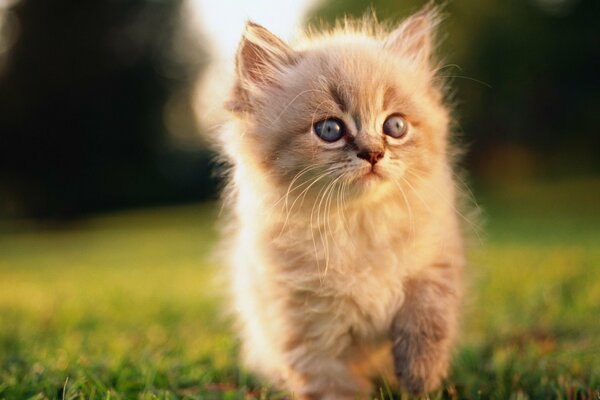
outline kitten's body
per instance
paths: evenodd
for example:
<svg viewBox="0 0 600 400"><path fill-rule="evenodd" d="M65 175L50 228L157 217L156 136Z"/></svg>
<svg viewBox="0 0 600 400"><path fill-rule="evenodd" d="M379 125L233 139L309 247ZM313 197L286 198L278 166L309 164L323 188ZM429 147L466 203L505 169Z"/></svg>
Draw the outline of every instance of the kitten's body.
<svg viewBox="0 0 600 400"><path fill-rule="evenodd" d="M230 107L236 117L221 141L232 166L229 198L234 216L229 237L235 304L239 319L246 365L271 381L307 398L350 398L370 390L370 379L379 376L392 383L399 377L402 385L414 394L434 389L447 372L450 345L455 333L456 309L460 293L459 278L463 263L462 244L454 203L455 192L447 146L448 116L429 66L429 38L434 15L429 10L413 17L387 37L347 29L309 41L293 50L259 26L249 25L238 54L238 81ZM334 118L349 131L342 142L325 143L314 134L315 122ZM387 115L401 113L414 132L398 139L383 136L381 127ZM358 153L370 150L370 162Z"/></svg>

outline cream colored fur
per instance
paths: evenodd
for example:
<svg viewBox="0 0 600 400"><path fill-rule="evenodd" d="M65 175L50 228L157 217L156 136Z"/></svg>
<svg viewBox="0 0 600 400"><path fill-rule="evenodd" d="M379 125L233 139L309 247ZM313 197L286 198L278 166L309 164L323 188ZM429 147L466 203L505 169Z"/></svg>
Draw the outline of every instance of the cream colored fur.
<svg viewBox="0 0 600 400"><path fill-rule="evenodd" d="M371 21L345 24L330 33L309 36L291 48L258 25L249 24L238 52L238 77L229 106L233 120L220 137L220 148L231 166L226 201L232 220L225 236L245 365L275 385L282 386L302 398L342 399L368 395L372 378L381 377L393 385L398 382L411 393L422 393L435 389L447 373L461 292L460 275L463 263L462 240L455 206L456 190L452 175L448 135L449 118L431 60L432 33L438 17L431 7L410 18L389 34ZM314 122L333 117L341 119L348 129L348 139L328 144L314 134ZM401 113L410 125L405 138L395 139L382 135L382 124L391 113ZM381 146L385 155L374 167L356 156L357 149ZM373 167L379 176L367 175Z"/></svg>

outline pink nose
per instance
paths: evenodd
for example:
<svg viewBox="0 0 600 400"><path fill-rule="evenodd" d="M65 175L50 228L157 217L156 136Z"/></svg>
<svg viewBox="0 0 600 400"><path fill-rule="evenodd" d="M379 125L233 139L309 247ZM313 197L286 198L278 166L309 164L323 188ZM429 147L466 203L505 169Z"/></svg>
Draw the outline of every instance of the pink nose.
<svg viewBox="0 0 600 400"><path fill-rule="evenodd" d="M379 150L362 150L357 153L357 157L358 157L367 161L374 165L380 160L384 157L384 152Z"/></svg>

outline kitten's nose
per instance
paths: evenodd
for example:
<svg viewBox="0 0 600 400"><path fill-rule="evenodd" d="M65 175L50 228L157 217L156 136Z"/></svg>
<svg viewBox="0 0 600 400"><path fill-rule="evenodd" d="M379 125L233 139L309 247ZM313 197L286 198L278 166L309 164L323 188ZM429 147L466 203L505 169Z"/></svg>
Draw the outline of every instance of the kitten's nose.
<svg viewBox="0 0 600 400"><path fill-rule="evenodd" d="M378 161L382 159L384 155L384 152L380 150L365 149L358 152L356 156L360 158L370 162L374 166Z"/></svg>

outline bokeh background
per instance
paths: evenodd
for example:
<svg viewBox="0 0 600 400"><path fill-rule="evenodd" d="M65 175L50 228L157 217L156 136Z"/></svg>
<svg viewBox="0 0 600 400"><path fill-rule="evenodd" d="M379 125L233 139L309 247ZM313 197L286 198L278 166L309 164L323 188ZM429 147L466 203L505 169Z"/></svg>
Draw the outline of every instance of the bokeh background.
<svg viewBox="0 0 600 400"><path fill-rule="evenodd" d="M209 131L214 125L201 123L219 111L219 105L194 113L196 87L212 61L234 51L244 18L253 15L253 9L279 33L286 14L301 20L303 8L259 2L258 6L229 3L222 5L200 1L78 2L59 0L50 3L27 0L3 0L0 11L0 216L69 219L100 211L141 206L193 202L215 198L217 183L211 176L210 155L201 140L202 130ZM441 72L452 81L460 141L470 146L464 164L474 180L491 184L498 180L591 176L600 173L600 79L600 35L595 21L599 15L599 3L593 0L451 1L444 8L447 18L442 28L440 52L446 66ZM311 6L303 22L314 25L345 15L362 16L371 6L368 1L342 1L300 2ZM418 8L422 1L388 1L372 2L379 19L396 21ZM218 88L204 97L222 99ZM194 10L201 18L188 18Z"/></svg>
<svg viewBox="0 0 600 400"><path fill-rule="evenodd" d="M381 21L399 21L425 4L416 0L314 0L288 2L204 0L76 1L0 0L0 397L123 396L177 398L212 396L259 396L269 391L235 365L236 344L228 319L218 312L226 302L226 283L212 280L221 268L209 255L214 247L219 183L205 137L216 134L223 115L220 106L237 41L246 18L253 18L286 39L305 26L327 24L344 15L360 16L372 9ZM439 49L444 67L440 72L455 88L450 99L457 118L456 141L468 150L460 164L483 215L475 228L470 277L471 292L465 314L465 337L458 352L455 373L440 396L516 398L593 398L600 384L600 134L600 2L594 0L457 0L445 2Z"/></svg>

